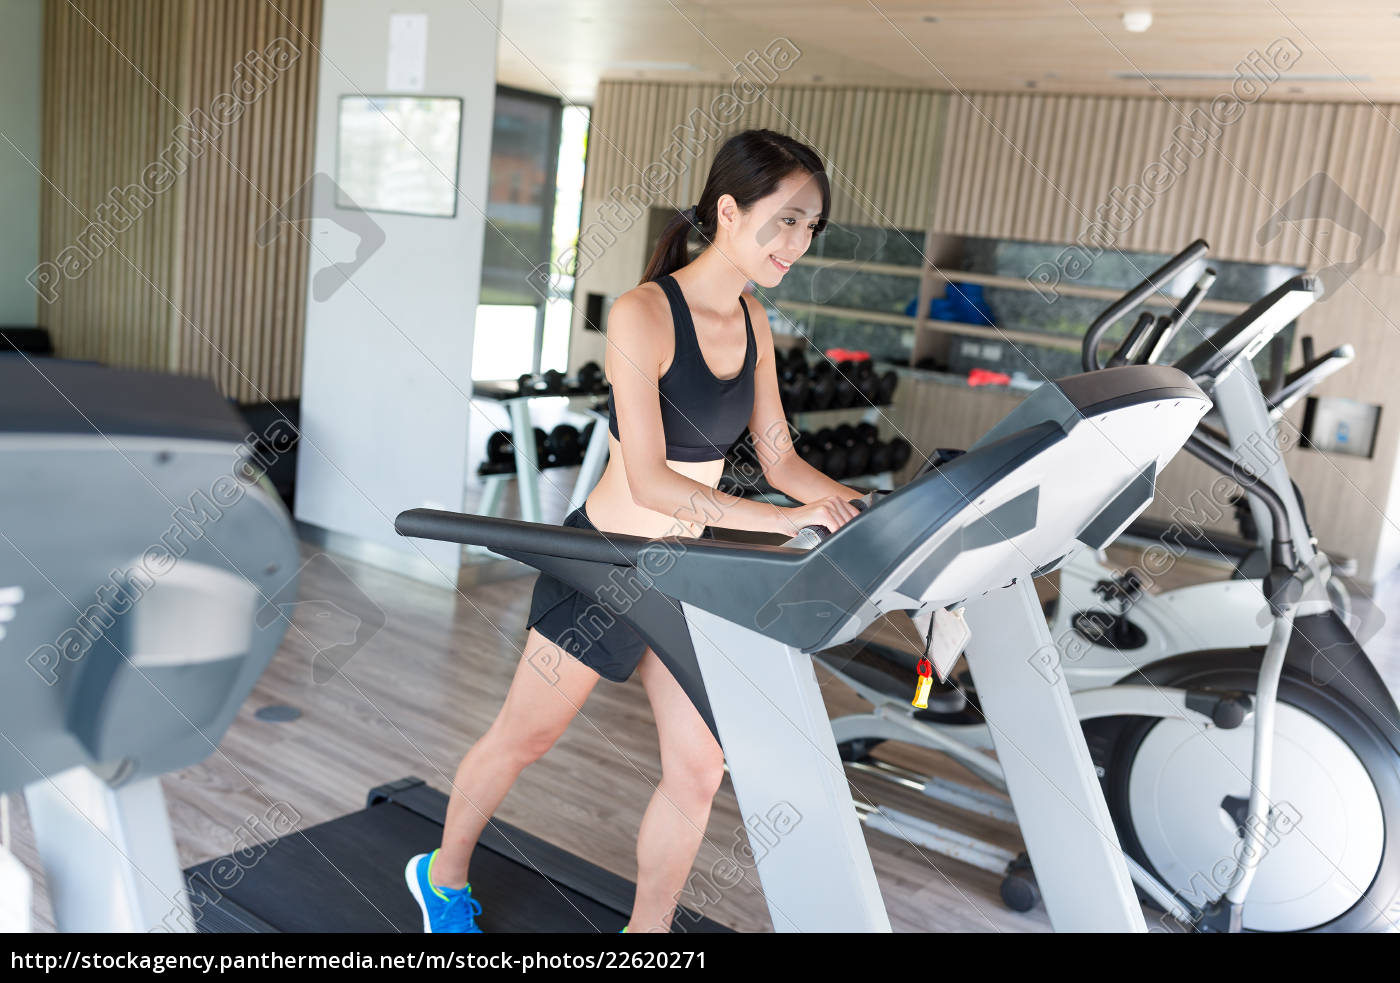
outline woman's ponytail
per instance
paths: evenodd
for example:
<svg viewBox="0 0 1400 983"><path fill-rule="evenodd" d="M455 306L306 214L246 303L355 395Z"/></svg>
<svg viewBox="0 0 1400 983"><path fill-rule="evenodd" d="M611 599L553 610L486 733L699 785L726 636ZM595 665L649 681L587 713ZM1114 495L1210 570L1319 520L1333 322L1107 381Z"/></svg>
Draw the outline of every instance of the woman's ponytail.
<svg viewBox="0 0 1400 983"><path fill-rule="evenodd" d="M677 212L663 229L642 278L643 283L656 280L681 268L689 263L689 236L692 229L704 233L697 215L698 206L692 206L686 210Z"/></svg>

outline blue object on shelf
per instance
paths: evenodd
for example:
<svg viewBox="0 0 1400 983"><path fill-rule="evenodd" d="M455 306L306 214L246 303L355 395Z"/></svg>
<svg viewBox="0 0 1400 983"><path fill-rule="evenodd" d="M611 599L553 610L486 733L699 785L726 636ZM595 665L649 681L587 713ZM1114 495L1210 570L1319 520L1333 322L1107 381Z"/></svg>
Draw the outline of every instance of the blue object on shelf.
<svg viewBox="0 0 1400 983"><path fill-rule="evenodd" d="M956 282L948 282L946 290L946 297L930 299L928 316L932 319L949 322L996 326L994 315L984 299L982 285ZM917 309L917 298L913 298L906 307L905 315L913 317Z"/></svg>

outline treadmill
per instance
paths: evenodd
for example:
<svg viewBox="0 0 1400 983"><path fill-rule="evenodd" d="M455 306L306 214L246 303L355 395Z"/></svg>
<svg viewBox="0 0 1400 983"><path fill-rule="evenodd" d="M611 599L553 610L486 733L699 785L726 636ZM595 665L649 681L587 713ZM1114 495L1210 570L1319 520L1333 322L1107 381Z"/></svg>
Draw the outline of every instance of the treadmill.
<svg viewBox="0 0 1400 983"><path fill-rule="evenodd" d="M922 628L939 609L962 604L976 644L967 656L1053 927L1067 931L1145 931L1145 923L1062 674L1047 672L1043 653L1055 651L1031 582L1081 546L1099 548L1114 539L1152 500L1156 476L1192 433L1211 404L1185 374L1166 366L1121 366L1041 386L970 450L867 505L857 517L810 549L677 538L659 540L426 509L402 512L395 527L403 535L483 547L529 564L589 593L608 614L634 626L668 667L722 745L742 815L762 817L781 835L754 863L777 931L891 931L813 667L813 654L850 641L887 612L906 610Z"/></svg>
<svg viewBox="0 0 1400 983"><path fill-rule="evenodd" d="M1123 366L1043 385L969 451L885 496L813 549L682 539L657 540L416 508L398 516L400 534L487 547L592 592L621 578L636 588L623 616L664 660L722 744L742 814L763 817L781 838L754 863L778 931L887 931L891 930L813 669L811 654L851 640L883 614L902 609L926 624L937 609L962 604L978 645L968 656L1050 918L1057 930L1144 931L1142 915L1062 677L1048 678L1035 654L1054 647L1030 582L1078 548L1110 542L1151 501L1156 475L1193 431L1210 403L1188 377L1166 366ZM156 776L199 761L213 749L286 629L279 618L258 617L259 604L282 592L297 555L290 525L274 494L260 482L213 523L151 593L178 603L132 606L118 622L132 630L52 687L36 681L23 656L70 627L76 615L37 574L20 573L25 606L4 641L5 707L24 726L28 757L0 756L7 788L24 785L65 929L108 927L110 883L141 886L115 853L95 876L96 843L74 847L74 831L101 821L45 787L72 778L117 805L119 824L166 851L166 898L187 903L170 877L175 854ZM165 529L171 505L212 486L234 451L233 411L206 383L141 373L56 381L87 413L56 411L23 433L10 433L44 394L26 364L0 374L0 452L13 454L0 480L25 552L41 561L61 553L71 596L82 596ZM375 790L365 810L188 870L190 927L212 930L374 931L422 929L401 873L404 860L440 835L442 795L411 779ZM491 900L483 928L569 931L544 906L574 910L574 927L613 931L630 901L631 885L501 823L473 857L473 880ZM359 896L380 920L370 929L336 905L298 912L284 898L304 895L310 882L334 887L317 898ZM124 925L173 927L149 903ZM126 453L111 453L111 424L91 432L104 413L118 423ZM60 518L62 540L35 515ZM162 474L164 495L151 494L149 475Z"/></svg>
<svg viewBox="0 0 1400 983"><path fill-rule="evenodd" d="M24 791L59 931L420 932L421 916L402 880L407 851L439 842L447 797L413 777L373 788L366 810L305 830L276 830L275 803L267 802L277 840L180 870L159 777L196 764L212 754L283 639L287 626L278 602L296 594L300 556L292 523L276 491L259 471L246 423L205 379L19 356L0 360L0 607L13 609L0 624L0 711L8 741L0 743L0 791ZM473 858L473 881L491 901L492 931L618 931L634 901L630 882L509 825L493 821ZM722 925L684 911L677 918L691 932L727 931ZM298 905L308 889L317 894L317 906ZM172 560L146 552L166 547Z"/></svg>

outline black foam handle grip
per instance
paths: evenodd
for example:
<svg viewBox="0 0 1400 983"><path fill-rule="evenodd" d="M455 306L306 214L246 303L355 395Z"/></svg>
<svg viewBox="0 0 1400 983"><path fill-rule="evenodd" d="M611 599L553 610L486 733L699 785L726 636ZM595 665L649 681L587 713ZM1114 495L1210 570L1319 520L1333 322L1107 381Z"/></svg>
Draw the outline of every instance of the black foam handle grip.
<svg viewBox="0 0 1400 983"><path fill-rule="evenodd" d="M799 536L808 531L813 532L817 537L819 541L831 535L831 531L828 527L818 524L813 524L802 527L797 534ZM863 512L869 507L863 498L855 500L850 500L849 503L856 508L858 512Z"/></svg>

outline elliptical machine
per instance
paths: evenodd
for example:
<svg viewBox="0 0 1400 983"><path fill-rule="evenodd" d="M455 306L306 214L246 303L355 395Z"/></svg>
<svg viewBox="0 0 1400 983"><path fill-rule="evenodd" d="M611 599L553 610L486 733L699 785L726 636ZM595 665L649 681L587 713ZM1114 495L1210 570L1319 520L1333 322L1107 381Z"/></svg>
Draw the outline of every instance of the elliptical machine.
<svg viewBox="0 0 1400 983"><path fill-rule="evenodd" d="M1113 569L1101 551L1080 551L1061 568L1057 595L1048 607L1054 638L1080 672L1089 672L1090 665L1101 664L1111 677L1123 663L1116 657L1082 659L1086 653L1099 648L1131 653L1134 666L1208 648L1237 648L1267 644L1273 621L1260 589L1268 569L1270 544L1254 513L1265 508L1246 495L1227 498L1198 490L1177 507L1173 521L1139 521L1123 537L1147 549L1165 548L1172 560L1186 554L1230 565L1229 577L1163 591L1148 590L1157 571ZM1311 337L1303 339L1304 366L1284 375L1285 338L1277 335L1271 343L1271 379L1258 387L1272 425L1281 425L1285 413L1316 385L1350 363L1356 354L1349 344L1316 356ZM1138 362L1156 362L1216 279L1209 268L1175 310L1161 319L1149 344L1139 348ZM1238 405L1214 410L1204 422L1232 431L1250 433L1258 417L1241 418ZM1351 623L1351 596L1330 562L1326 585L1340 615ZM1273 295L1277 302L1302 311L1317 297L1292 280ZM1227 516L1232 509L1246 537L1242 539L1215 534L1199 526ZM1262 455L1272 458L1280 452L1275 439L1265 442L1251 436L1245 464ZM1089 330L1097 338L1110 324L1111 308ZM1305 516L1296 487L1288 493L1299 501L1299 514ZM1270 316L1268 304L1255 305L1263 316Z"/></svg>
<svg viewBox="0 0 1400 983"><path fill-rule="evenodd" d="M1267 631L1265 644L1226 642L1155 658L1150 649L1089 643L1075 631L1039 654L1046 677L1064 677L1069 687L1138 889L1177 920L1204 930L1368 930L1388 927L1400 880L1400 714L1371 662L1334 607L1329 562L1316 548L1281 454L1259 455L1259 437L1272 435L1270 410L1249 360L1318 296L1315 280L1297 276L1243 313L1176 364L1212 397L1227 434L1198 429L1185 448L1242 484L1270 550L1268 574L1260 581L1232 581L1231 590L1255 592L1243 606L1250 632ZM882 740L903 741L943 751L996 788L1002 787L973 682L966 673L934 696L925 712L908 707L908 680L918 656L869 644L821 655L824 664L874 705L872 711L832 721L843 757L857 769L915 785L932 798L1006 820L1015 818L1002 800L946 782L926 781L875 761L869 753ZM911 816L880 809L866 822L1004 874L1003 899L1023 911L1035 902L1034 880L1025 860ZM1118 301L1096 321L1085 341L1085 368L1100 368L1097 349L1105 331L1203 256L1207 245L1198 240ZM1160 355L1183 318L1142 315L1107 364L1143 364ZM1188 293L1176 313L1200 301Z"/></svg>

